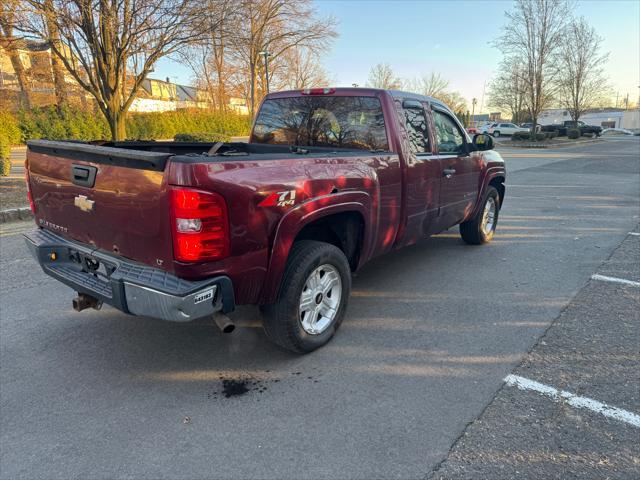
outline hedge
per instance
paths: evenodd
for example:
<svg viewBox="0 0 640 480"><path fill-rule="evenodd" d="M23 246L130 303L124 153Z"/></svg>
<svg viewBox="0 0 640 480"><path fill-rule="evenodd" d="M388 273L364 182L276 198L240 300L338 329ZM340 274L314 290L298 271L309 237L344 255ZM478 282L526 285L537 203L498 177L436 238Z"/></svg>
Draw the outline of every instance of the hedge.
<svg viewBox="0 0 640 480"><path fill-rule="evenodd" d="M572 128L567 130L567 135L569 139L576 139L580 138L581 134L581 132L579 129L575 128Z"/></svg>
<svg viewBox="0 0 640 480"><path fill-rule="evenodd" d="M10 155L10 142L8 142L6 135L2 132L0 132L0 176L8 176L10 172L11 168Z"/></svg>
<svg viewBox="0 0 640 480"><path fill-rule="evenodd" d="M11 144L23 143L28 139L73 140L87 140L109 139L110 133L107 123L102 114L78 109L66 108L60 111L53 107L43 107L20 112L15 116L5 113L0 113L0 134ZM244 136L249 134L251 123L249 117L235 114L224 114L199 110L182 110L167 112L139 113L129 114L127 118L127 139L149 140L174 138L178 134L214 135L216 139L226 139L232 136Z"/></svg>
<svg viewBox="0 0 640 480"><path fill-rule="evenodd" d="M534 141L542 141L553 138L557 137L557 132L539 132L535 134ZM522 132L515 132L512 136L512 141L524 141L531 140L531 132L526 132L520 131Z"/></svg>
<svg viewBox="0 0 640 480"><path fill-rule="evenodd" d="M181 142L220 142L218 141L227 142L231 140L230 136L224 135L223 134L209 133L197 132L199 133L179 133L174 136L174 141Z"/></svg>
<svg viewBox="0 0 640 480"><path fill-rule="evenodd" d="M16 118L10 114L6 112L0 112L0 135L9 145L20 144L22 140L21 130L18 122Z"/></svg>

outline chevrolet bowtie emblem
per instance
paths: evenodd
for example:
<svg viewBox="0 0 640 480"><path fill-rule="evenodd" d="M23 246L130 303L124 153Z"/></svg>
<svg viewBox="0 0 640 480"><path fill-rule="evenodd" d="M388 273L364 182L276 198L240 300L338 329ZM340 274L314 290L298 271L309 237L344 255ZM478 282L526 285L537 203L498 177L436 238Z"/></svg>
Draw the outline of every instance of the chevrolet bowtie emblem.
<svg viewBox="0 0 640 480"><path fill-rule="evenodd" d="M89 200L85 195L79 195L74 198L74 205L79 208L83 211L87 212L92 210L95 202L93 200Z"/></svg>

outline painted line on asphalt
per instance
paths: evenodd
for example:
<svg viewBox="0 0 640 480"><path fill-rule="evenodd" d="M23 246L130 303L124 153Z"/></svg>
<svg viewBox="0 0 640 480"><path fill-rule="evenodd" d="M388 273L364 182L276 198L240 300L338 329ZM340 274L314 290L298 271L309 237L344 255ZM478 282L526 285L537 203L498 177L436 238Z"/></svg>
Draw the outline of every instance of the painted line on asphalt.
<svg viewBox="0 0 640 480"><path fill-rule="evenodd" d="M624 422L640 429L640 415L585 397L580 396L522 377L511 374L504 378L507 385L512 386L525 391L534 391L550 398L554 401L558 402L562 401L576 408L583 408L613 419Z"/></svg>
<svg viewBox="0 0 640 480"><path fill-rule="evenodd" d="M628 232L629 235L634 236L640 236L640 233L638 232Z"/></svg>
<svg viewBox="0 0 640 480"><path fill-rule="evenodd" d="M632 281L630 280L596 274L591 276L591 279L596 280L614 283L618 283L638 287L640 287L640 282Z"/></svg>

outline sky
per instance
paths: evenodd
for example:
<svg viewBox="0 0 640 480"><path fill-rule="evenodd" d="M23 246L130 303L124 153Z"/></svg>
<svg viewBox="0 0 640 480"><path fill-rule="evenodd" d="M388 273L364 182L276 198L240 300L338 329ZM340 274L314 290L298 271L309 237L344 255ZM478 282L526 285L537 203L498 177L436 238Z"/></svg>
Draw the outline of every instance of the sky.
<svg viewBox="0 0 640 480"><path fill-rule="evenodd" d="M470 103L471 98L477 98L479 108L484 97L484 107L479 111L488 112L486 91L484 87L496 72L503 55L491 42L500 36L502 26L506 23L504 12L512 8L513 3L508 0L481 1L467 0L438 1L432 0L397 1L385 0L316 0L315 5L320 16L333 16L337 21L335 28L339 34L331 49L323 58L323 65L332 80L332 86L365 85L371 68L378 63L388 63L399 77L412 79L435 71L450 81L450 89L457 91ZM610 53L606 69L614 94L619 93L620 103L627 93L631 102L637 102L640 89L640 0L583 0L576 3L575 15L585 17L603 39L602 50ZM186 84L191 83L192 75L186 67L170 59L163 59L158 63L152 76L156 78L168 77L173 81Z"/></svg>

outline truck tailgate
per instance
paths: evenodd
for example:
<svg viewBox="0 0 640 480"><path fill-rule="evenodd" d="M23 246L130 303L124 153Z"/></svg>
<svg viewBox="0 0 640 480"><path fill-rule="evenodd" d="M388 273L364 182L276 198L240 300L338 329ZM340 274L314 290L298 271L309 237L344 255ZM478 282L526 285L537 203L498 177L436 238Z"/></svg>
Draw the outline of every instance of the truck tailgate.
<svg viewBox="0 0 640 480"><path fill-rule="evenodd" d="M58 234L118 255L160 268L170 270L172 265L172 241L170 231L166 173L170 154L162 152L150 152L72 143L36 140L28 142L27 161L31 192L36 208L35 216L37 224Z"/></svg>

